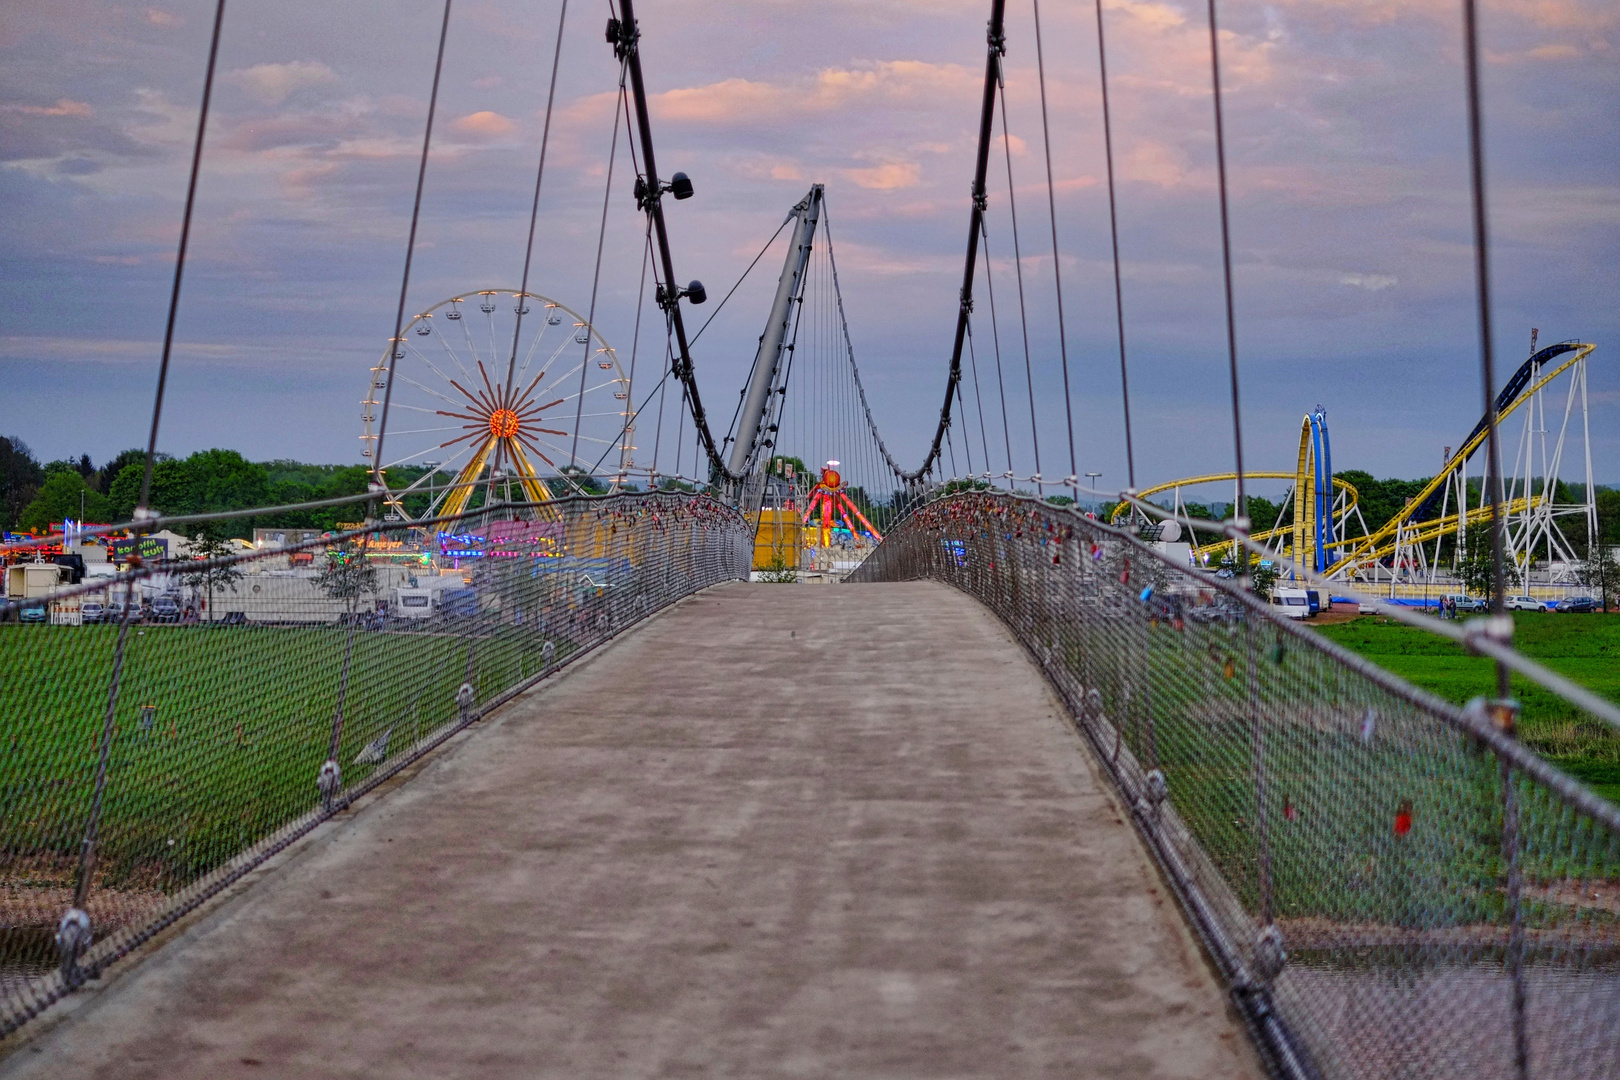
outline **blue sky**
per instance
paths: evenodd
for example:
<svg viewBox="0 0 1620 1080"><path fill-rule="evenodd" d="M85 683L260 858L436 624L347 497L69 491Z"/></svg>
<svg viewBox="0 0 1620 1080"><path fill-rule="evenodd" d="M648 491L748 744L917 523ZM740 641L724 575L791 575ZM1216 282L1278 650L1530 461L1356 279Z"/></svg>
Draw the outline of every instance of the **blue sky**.
<svg viewBox="0 0 1620 1080"><path fill-rule="evenodd" d="M1238 325L1250 467L1290 469L1301 414L1320 402L1332 417L1336 467L1425 476L1481 413L1471 271L1459 16L1456 0L1228 0L1223 6ZM901 460L919 461L930 434L949 349L965 234L987 4L945 0L684 2L642 4L643 50L663 171L689 171L699 196L669 207L678 274L723 292L813 180L826 184L854 343L880 427ZM437 1L339 5L286 0L229 9L161 448L176 453L223 445L255 457L358 462L361 390L391 326L440 7ZM43 459L87 452L98 461L145 439L212 3L63 0L0 14L0 380L0 432L22 436ZM1597 479L1620 482L1620 61L1620 8L1601 0L1493 0L1482 7L1495 284L1503 375L1525 354L1532 325L1546 342L1575 337L1599 344L1589 372ZM1142 481L1209 471L1231 463L1204 5L1105 0L1118 158L1122 256ZM557 14L554 2L462 0L456 6L410 307L517 280ZM1092 5L1047 2L1042 12L1080 468L1124 477ZM588 304L617 68L601 34L606 8L575 4L569 14L533 288L582 309ZM1043 440L1059 440L1062 417L1030 6L1014 0L1009 9L1009 110ZM699 378L710 401L729 401L747 371L775 268L750 279L696 350ZM608 221L598 327L623 353L635 314L640 232L621 162ZM990 233L997 292L1013 288L1005 175L992 170Z"/></svg>

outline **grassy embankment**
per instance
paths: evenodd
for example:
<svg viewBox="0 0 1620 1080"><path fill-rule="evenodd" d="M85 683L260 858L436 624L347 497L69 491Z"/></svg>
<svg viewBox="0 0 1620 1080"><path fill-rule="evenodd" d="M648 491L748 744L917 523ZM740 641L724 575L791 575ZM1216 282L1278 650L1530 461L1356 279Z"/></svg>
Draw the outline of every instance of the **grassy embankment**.
<svg viewBox="0 0 1620 1080"><path fill-rule="evenodd" d="M1450 701L1462 703L1475 696L1494 695L1495 678L1492 660L1472 655L1450 641L1375 615L1316 628L1323 636L1366 657L1412 683ZM1512 693L1522 706L1520 737L1538 752L1612 801L1620 802L1620 736L1551 693L1515 676ZM1526 655L1612 701L1620 702L1620 619L1597 615L1514 612L1516 646Z"/></svg>

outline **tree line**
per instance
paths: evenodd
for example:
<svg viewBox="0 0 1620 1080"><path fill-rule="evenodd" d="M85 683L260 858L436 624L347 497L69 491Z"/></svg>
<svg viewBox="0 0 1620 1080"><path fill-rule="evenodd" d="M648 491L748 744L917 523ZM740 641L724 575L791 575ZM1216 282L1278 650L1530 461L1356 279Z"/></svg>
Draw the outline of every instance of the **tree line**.
<svg viewBox="0 0 1620 1080"><path fill-rule="evenodd" d="M233 450L209 449L181 458L159 453L153 469L151 506L161 514L173 515L282 506L362 494L369 483L368 466L311 464L283 459L254 463ZM107 524L130 520L139 496L145 465L145 450L128 449L97 467L88 454L41 464L22 439L0 436L0 528L14 532L42 532L65 518ZM1429 480L1376 479L1362 470L1349 470L1335 474L1358 488L1362 513L1369 527L1377 530L1426 485ZM358 518L357 505L304 511L284 511L222 523L220 535L249 537L254 527L330 529ZM1596 493L1601 544L1620 546L1620 490L1599 486ZM851 486L851 499L874 520L891 517L902 495L896 491L886 499ZM1255 531L1272 527L1285 505L1250 495L1248 512ZM1230 516L1230 505L1184 503L1188 515L1219 521ZM390 469L389 486L402 489L426 474L421 466ZM772 461L772 473L790 461L796 477L814 482L813 472L799 459L781 458ZM1580 486L1559 483L1558 501L1575 501ZM600 483L581 474L571 477L583 491L602 491ZM426 492L405 500L414 514L426 507ZM958 481L956 486L980 487L983 481ZM451 481L443 472L433 480L436 485ZM1100 515L1105 521L1113 507L1104 506ZM1585 535L1569 538L1584 545ZM480 504L481 491L471 502Z"/></svg>

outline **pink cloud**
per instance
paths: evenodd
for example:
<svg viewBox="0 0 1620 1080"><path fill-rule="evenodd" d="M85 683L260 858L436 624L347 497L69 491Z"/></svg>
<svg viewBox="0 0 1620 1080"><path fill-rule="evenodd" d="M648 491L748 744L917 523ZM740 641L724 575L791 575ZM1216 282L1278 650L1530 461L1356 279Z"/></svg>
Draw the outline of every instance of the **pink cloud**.
<svg viewBox="0 0 1620 1080"><path fill-rule="evenodd" d="M465 135L484 138L499 138L510 134L516 130L516 125L511 119L493 111L484 110L475 112L459 118L453 122L452 127L458 132Z"/></svg>
<svg viewBox="0 0 1620 1080"><path fill-rule="evenodd" d="M84 118L92 116L94 111L89 104L61 97L54 106L36 106L8 104L0 107L6 111L26 115L60 117L75 117Z"/></svg>
<svg viewBox="0 0 1620 1080"><path fill-rule="evenodd" d="M731 78L700 86L676 89L652 96L651 103L656 116L662 121L718 123L769 120L788 113L798 115L828 111L858 102L891 105L915 104L933 107L954 97L970 104L980 87L981 75L965 66L912 60L880 62L867 68L824 68L811 79L790 84Z"/></svg>
<svg viewBox="0 0 1620 1080"><path fill-rule="evenodd" d="M842 170L842 174L858 186L871 190L890 191L914 186L920 181L920 168L917 163L905 162L901 163L889 163L867 168L854 168Z"/></svg>

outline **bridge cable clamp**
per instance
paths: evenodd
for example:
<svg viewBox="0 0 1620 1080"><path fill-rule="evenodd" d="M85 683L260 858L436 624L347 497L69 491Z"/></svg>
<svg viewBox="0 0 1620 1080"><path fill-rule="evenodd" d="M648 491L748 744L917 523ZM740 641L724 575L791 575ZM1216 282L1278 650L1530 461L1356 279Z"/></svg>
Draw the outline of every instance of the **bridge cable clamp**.
<svg viewBox="0 0 1620 1080"><path fill-rule="evenodd" d="M55 940L61 962L61 975L69 987L79 987L84 981L84 976L78 967L78 960L90 946L92 939L92 927L90 918L84 910L74 907L68 909L61 918Z"/></svg>
<svg viewBox="0 0 1620 1080"><path fill-rule="evenodd" d="M1146 773L1145 794L1146 800L1154 809L1158 808L1167 795L1168 787L1166 778L1162 770L1155 768Z"/></svg>
<svg viewBox="0 0 1620 1080"><path fill-rule="evenodd" d="M1504 614L1468 620L1463 627L1465 645L1473 652L1479 652L1478 643L1482 641L1489 641L1510 646L1513 637L1514 625L1511 617Z"/></svg>
<svg viewBox="0 0 1620 1080"><path fill-rule="evenodd" d="M1480 727L1489 726L1509 736L1515 736L1521 707L1517 700L1475 697L1464 706L1464 714Z"/></svg>
<svg viewBox="0 0 1620 1080"><path fill-rule="evenodd" d="M1282 936L1275 924L1268 924L1260 930L1256 936L1253 953L1253 971L1263 984L1270 984L1283 969L1287 961L1287 955Z"/></svg>
<svg viewBox="0 0 1620 1080"><path fill-rule="evenodd" d="M317 778L316 786L321 796L323 809L330 811L335 797L342 787L341 767L335 759L329 758L320 768Z"/></svg>

